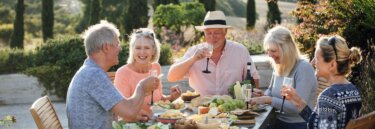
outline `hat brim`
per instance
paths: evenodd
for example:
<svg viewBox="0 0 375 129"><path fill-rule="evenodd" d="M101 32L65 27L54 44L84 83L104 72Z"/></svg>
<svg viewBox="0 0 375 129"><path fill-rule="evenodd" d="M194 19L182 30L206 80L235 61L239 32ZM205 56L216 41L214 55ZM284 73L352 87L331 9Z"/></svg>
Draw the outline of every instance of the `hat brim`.
<svg viewBox="0 0 375 129"><path fill-rule="evenodd" d="M200 31L203 31L204 29L213 28L233 28L231 26L225 25L207 25L203 26L195 26L196 29Z"/></svg>

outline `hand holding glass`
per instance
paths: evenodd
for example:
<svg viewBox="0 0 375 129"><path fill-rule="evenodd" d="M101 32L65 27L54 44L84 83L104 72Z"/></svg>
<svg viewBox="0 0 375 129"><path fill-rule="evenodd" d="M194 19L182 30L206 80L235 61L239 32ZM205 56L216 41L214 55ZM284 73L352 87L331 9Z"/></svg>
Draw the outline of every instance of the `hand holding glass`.
<svg viewBox="0 0 375 129"><path fill-rule="evenodd" d="M285 77L284 78L282 86L285 87L291 88L293 84L293 78ZM283 106L285 101L285 94L283 94L283 98L281 107L280 111L275 111L282 114L284 114L283 110Z"/></svg>
<svg viewBox="0 0 375 129"><path fill-rule="evenodd" d="M207 56L207 60L206 69L201 72L205 73L210 73L212 72L208 70L208 67L209 59L212 55L213 49L213 45L208 43L203 43L202 45L202 49L206 50L204 51L205 53L206 58Z"/></svg>
<svg viewBox="0 0 375 129"><path fill-rule="evenodd" d="M158 77L158 75L157 70L150 70L150 76L157 77ZM152 90L151 99L150 105L153 105L154 101L153 103L153 92Z"/></svg>
<svg viewBox="0 0 375 129"><path fill-rule="evenodd" d="M252 90L250 84L245 84L244 88L242 88L244 97L245 97L246 107L246 109L249 109L248 104L249 106L249 101L251 100L252 92Z"/></svg>

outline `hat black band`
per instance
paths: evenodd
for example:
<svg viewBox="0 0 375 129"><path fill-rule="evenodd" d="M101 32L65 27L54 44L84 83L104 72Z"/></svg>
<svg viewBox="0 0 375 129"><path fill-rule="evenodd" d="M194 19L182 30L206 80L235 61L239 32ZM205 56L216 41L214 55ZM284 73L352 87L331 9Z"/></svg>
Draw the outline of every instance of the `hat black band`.
<svg viewBox="0 0 375 129"><path fill-rule="evenodd" d="M217 24L226 25L226 21L224 20L206 20L205 22L204 20L204 25L210 25Z"/></svg>

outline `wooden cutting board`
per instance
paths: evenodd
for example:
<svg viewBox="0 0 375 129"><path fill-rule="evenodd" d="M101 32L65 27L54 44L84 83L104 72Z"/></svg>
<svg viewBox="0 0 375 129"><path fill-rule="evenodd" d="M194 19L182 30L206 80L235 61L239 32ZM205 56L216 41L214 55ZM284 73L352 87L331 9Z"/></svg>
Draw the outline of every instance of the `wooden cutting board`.
<svg viewBox="0 0 375 129"><path fill-rule="evenodd" d="M232 123L234 125L240 125L251 124L255 124L255 119L251 119L247 120L237 120Z"/></svg>

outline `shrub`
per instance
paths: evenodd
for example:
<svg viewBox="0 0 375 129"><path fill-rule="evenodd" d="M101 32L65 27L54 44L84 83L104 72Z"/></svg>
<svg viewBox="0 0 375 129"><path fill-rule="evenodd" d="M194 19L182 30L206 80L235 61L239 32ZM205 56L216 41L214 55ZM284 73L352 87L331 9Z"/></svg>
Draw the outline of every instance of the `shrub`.
<svg viewBox="0 0 375 129"><path fill-rule="evenodd" d="M202 3L194 2L184 2L179 5L175 5L171 4L167 5L159 5L156 9L154 14L152 18L153 24L156 29L156 33L161 34L157 37L160 37L160 41L169 43L173 45L175 44L183 46L186 46L195 41L185 41L184 32L188 31L189 27L195 26L200 24L203 20L205 13L204 5ZM195 30L194 32L194 36L199 36ZM191 39L197 39L195 37Z"/></svg>
<svg viewBox="0 0 375 129"><path fill-rule="evenodd" d="M8 43L10 39L10 37L12 33L13 29L13 25L11 24L3 24L1 25L0 26L0 40L2 40L6 46L7 45L10 44Z"/></svg>
<svg viewBox="0 0 375 129"><path fill-rule="evenodd" d="M119 56L119 64L112 67L109 71L115 71L122 66L126 64L127 64L127 60L129 55L129 43L125 42L123 42L122 44L121 42L122 51L120 52L118 58Z"/></svg>
<svg viewBox="0 0 375 129"><path fill-rule="evenodd" d="M71 79L79 68L83 63L83 62L86 57L82 39L78 37L60 37L52 40L48 40L45 44L41 46L36 48L35 59L35 66L37 67L32 67L25 70L25 74L34 76L38 78L38 81L45 89L44 93L55 94L59 97L65 99L68 87Z"/></svg>
<svg viewBox="0 0 375 129"><path fill-rule="evenodd" d="M4 50L0 50L0 74L11 73L18 72L24 70L28 67L33 65L33 56L31 52L24 52L24 50L20 49L2 49Z"/></svg>
<svg viewBox="0 0 375 129"><path fill-rule="evenodd" d="M172 52L171 45L165 43L164 42L161 46L159 63L162 65L169 65L173 63L173 57Z"/></svg>

